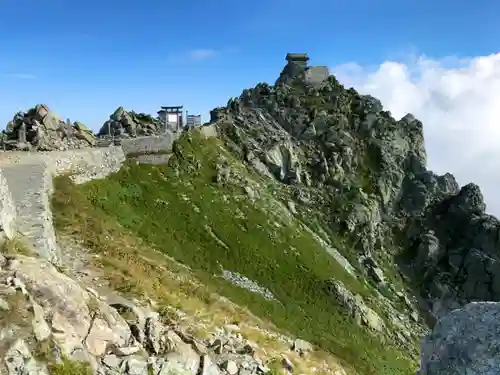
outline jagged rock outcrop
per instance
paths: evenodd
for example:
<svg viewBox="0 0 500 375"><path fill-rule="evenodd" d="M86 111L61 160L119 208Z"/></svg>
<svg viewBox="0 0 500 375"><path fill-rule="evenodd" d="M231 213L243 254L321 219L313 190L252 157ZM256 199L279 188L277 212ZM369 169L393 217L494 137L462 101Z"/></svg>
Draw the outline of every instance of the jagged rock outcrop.
<svg viewBox="0 0 500 375"><path fill-rule="evenodd" d="M485 213L485 205L479 187L474 184L469 184L459 189L455 182L440 188L442 199L437 199L422 210L421 215L411 217L407 222L407 234L409 250L417 259L414 268L420 273L423 290L432 300L431 309L436 317L452 309L471 301L500 301L500 287L498 275L500 257L499 246L500 223L498 219Z"/></svg>
<svg viewBox="0 0 500 375"><path fill-rule="evenodd" d="M130 137L159 134L161 131L162 121L159 119L143 113L136 113L132 111L125 111L123 107L118 107L114 113L110 115L110 119L104 123L98 133L98 136L103 137L109 136L118 137Z"/></svg>
<svg viewBox="0 0 500 375"><path fill-rule="evenodd" d="M421 367L418 375L454 375L458 374L483 375L491 375L498 374L500 367L500 304L492 302L469 303L464 308L455 310L441 318L434 327L433 332L422 341Z"/></svg>
<svg viewBox="0 0 500 375"><path fill-rule="evenodd" d="M92 131L80 122L63 121L52 111L45 104L39 104L25 112L18 112L8 124L3 134L3 144L7 150L27 150L46 151L61 150L90 147L95 145L96 139Z"/></svg>
<svg viewBox="0 0 500 375"><path fill-rule="evenodd" d="M404 272L421 285L420 293L427 302L427 308L434 319L456 307L475 300L500 300L500 286L497 269L500 259L500 221L485 213L485 205L479 188L472 183L460 188L451 173L439 176L427 169L422 123L409 113L399 120L394 119L376 98L345 88L332 76L317 85L309 85L303 72L307 70L307 60L289 62L274 86L262 82L252 89L245 89L239 97L231 99L226 106L211 111L211 122L216 123L228 146L261 173L272 176L293 191L298 207L321 216L333 232L342 235L349 247L357 250L361 268L372 274L381 289L384 284L381 273L373 274L378 262L394 262L394 255L403 260Z"/></svg>
<svg viewBox="0 0 500 375"><path fill-rule="evenodd" d="M340 281L332 280L327 283L327 289L332 296L348 313L358 324L368 327L369 329L377 332L381 332L385 330L384 322L377 313L367 306L360 295L353 295Z"/></svg>

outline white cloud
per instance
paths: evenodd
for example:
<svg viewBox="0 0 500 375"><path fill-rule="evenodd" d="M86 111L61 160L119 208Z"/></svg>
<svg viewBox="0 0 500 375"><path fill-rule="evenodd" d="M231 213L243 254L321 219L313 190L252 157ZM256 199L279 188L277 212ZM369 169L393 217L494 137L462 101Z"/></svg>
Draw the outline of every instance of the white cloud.
<svg viewBox="0 0 500 375"><path fill-rule="evenodd" d="M175 63L180 64L189 62L193 63L197 63L205 61L213 58L220 54L222 51L217 50L209 48L202 48L198 49L192 49L168 56L169 63Z"/></svg>
<svg viewBox="0 0 500 375"><path fill-rule="evenodd" d="M6 78L17 79L29 80L38 78L34 75L25 73L9 73L2 75Z"/></svg>
<svg viewBox="0 0 500 375"><path fill-rule="evenodd" d="M201 61L206 60L215 56L217 52L213 49L194 49L190 51L189 50L188 55L191 60L197 61Z"/></svg>
<svg viewBox="0 0 500 375"><path fill-rule="evenodd" d="M454 174L460 184L475 182L481 187L490 212L500 216L500 196L498 192L500 185L500 53L491 55L464 59L450 57L439 61L426 57L419 57L410 62L386 61L379 66L369 67L351 63L333 67L331 72L346 86L352 86L362 93L370 94L381 100L386 110L391 111L392 115L398 119L408 113L412 113L423 122L429 168L439 174L450 172Z"/></svg>

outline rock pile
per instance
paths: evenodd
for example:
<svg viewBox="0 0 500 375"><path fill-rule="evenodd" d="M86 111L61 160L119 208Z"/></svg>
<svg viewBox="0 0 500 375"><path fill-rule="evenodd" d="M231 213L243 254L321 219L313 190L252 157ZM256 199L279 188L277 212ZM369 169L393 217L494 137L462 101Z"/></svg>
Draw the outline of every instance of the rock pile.
<svg viewBox="0 0 500 375"><path fill-rule="evenodd" d="M46 151L63 150L79 148L90 147L95 145L96 139L92 131L80 122L75 122L63 121L52 111L45 104L39 104L25 112L18 112L8 124L3 135L3 143L6 150L27 150Z"/></svg>
<svg viewBox="0 0 500 375"><path fill-rule="evenodd" d="M51 366L69 361L89 366L87 372L102 375L114 374L145 375L166 375L171 373L191 375L242 375L263 374L271 372L265 358L259 358L257 345L242 336L237 325L227 325L216 330L209 338L202 340L195 338L173 321L135 301L131 301L116 294L103 296L90 287L84 288L74 279L60 272L51 264L43 259L20 255L0 255L0 373L11 375L31 374L36 375L48 375ZM314 348L303 340L290 340L290 349L304 356ZM293 364L287 359L283 360L293 369Z"/></svg>
<svg viewBox="0 0 500 375"><path fill-rule="evenodd" d="M132 111L125 111L123 107L118 107L110 117L110 119L104 123L98 133L98 136L103 137L131 137L160 134L162 126L162 121L159 119L143 113L136 113Z"/></svg>

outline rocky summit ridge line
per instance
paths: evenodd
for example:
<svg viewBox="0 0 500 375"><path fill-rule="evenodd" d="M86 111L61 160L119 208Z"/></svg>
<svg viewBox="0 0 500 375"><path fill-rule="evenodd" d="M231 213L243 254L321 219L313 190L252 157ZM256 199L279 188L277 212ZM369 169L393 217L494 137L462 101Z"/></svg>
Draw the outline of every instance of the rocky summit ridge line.
<svg viewBox="0 0 500 375"><path fill-rule="evenodd" d="M422 123L409 113L397 122L377 99L343 87L333 76L313 85L309 84L307 78L308 67L289 61L274 86L262 83L229 101L226 107L217 108L211 112L212 122L218 124L233 150L259 170L268 170L280 181L289 186L299 200L322 216L330 226L330 231L345 236L355 248L358 262L368 273L372 273L375 283L384 284L383 276L376 271L377 263L395 257L406 276L413 280L430 315L435 320L452 309L476 300L500 300L500 254L499 250L500 222L496 218L485 213L485 204L479 187L471 183L460 188L452 174L439 176L427 169Z"/></svg>
<svg viewBox="0 0 500 375"><path fill-rule="evenodd" d="M397 122L376 98L345 88L332 75L320 82L311 83L308 79L307 59L289 60L274 86L264 83L243 91L239 97L231 99L225 107L213 109L210 121L218 124L232 149L258 170L272 173L276 179L287 185L298 200L329 224L330 233L340 234L355 251L354 265L362 268L382 290L388 286L380 265L396 261L420 300L420 307L430 325L451 311L473 301L500 301L500 220L485 212L485 204L479 187L472 182L460 188L452 174L438 175L427 169L422 123L409 113ZM485 373L471 361L462 363L462 372L468 362L470 373ZM469 354L472 358L479 353L469 347ZM480 355L483 364L489 357ZM456 341L465 338L457 334ZM489 307L498 310L498 304Z"/></svg>
<svg viewBox="0 0 500 375"><path fill-rule="evenodd" d="M307 54L287 54L287 64L274 85L261 83L211 112L211 126L157 141L162 126L160 120L118 107L96 136L80 122L61 121L46 105L37 105L26 113L17 113L4 132L6 149L33 151L80 149L60 153L7 152L0 154L0 166L6 181L6 189L15 189L16 181L33 181L32 175L58 174L56 181L29 185L29 198L21 188L13 194L8 214L11 227L0 256L0 374L140 374L241 375L285 373L378 374L408 374L409 367L396 351L383 351L396 346L410 358L416 354L416 341L432 326L434 331L422 341L420 375L495 374L500 365L498 316L500 307L499 301L498 245L500 222L487 213L479 187L471 183L460 188L451 173L439 176L427 169L422 123L409 114L396 121L377 99L343 87L323 66L309 66ZM290 303L294 316L304 316L304 327L288 326L284 329L316 338L319 348L330 350L329 339L341 353L364 363L341 363L315 354L315 344L258 328L266 349L243 337L238 324L226 324L204 340L194 337L194 330L206 329L208 311L199 312L201 302L213 299L190 271L213 270L207 263L196 269L196 260L207 262L203 249L226 265L215 277L256 295L245 301L254 307L258 295L275 311ZM272 275L284 285L261 285L249 277L253 266L244 265L249 274L231 268L223 254L236 249L241 259L276 262L278 273L293 270L296 274ZM169 238L157 233L161 225L180 225L165 219L165 211L182 213L181 219L205 223ZM180 238L181 258L195 249L193 262L180 273L171 272L168 257L158 257L156 247L168 254ZM305 331L306 319L329 319L335 305L347 318L338 320L333 332ZM52 206L56 222L57 251L47 251L58 258L55 262L37 248L56 248L51 219L27 220L32 207L51 215L48 199L55 190ZM243 246L250 230L251 243L263 240L256 235L266 228L263 253L244 254L255 249ZM97 139L109 137L132 140L116 148L102 147ZM226 300L218 296L208 307L234 315ZM345 347L345 343L361 346L364 341L375 342L376 354L360 353L360 348ZM27 249L11 237L15 229L33 242L34 248ZM148 294L172 301L173 293L181 293L174 306L159 306ZM252 275L262 281L273 266L260 265ZM143 301L123 297L135 289L147 291ZM153 237L159 236L163 245L149 241L146 225L153 219ZM102 180L76 186L63 176L72 169L74 181ZM192 318L181 312L194 298L196 302ZM340 268L318 268L317 264L333 260ZM314 300L281 302L280 298L291 296ZM300 277L308 279L305 290L312 294L301 294ZM280 355L279 363L264 361L271 353ZM325 309L322 315L315 315L310 305ZM199 232L202 240L216 247L192 241ZM230 211L231 223L218 220ZM383 358L376 364L369 363L379 354ZM229 319L248 315L240 311ZM267 345L276 336L280 344ZM319 272L309 277L304 272Z"/></svg>

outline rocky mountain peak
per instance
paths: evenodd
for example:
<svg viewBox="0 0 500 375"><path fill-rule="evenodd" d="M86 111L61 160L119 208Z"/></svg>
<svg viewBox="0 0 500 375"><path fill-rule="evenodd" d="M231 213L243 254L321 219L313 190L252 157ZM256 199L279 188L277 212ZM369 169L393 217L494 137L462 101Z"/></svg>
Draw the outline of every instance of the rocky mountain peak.
<svg viewBox="0 0 500 375"><path fill-rule="evenodd" d="M243 147L262 154L262 146L272 149L276 143L282 143L281 149L288 148L286 154L299 156L295 163L297 179L287 179L291 181L310 181L317 184L335 185L343 180L362 174L368 179L377 175L386 177L375 181L375 189L386 207L394 204L404 178L409 172L414 175L425 171L426 161L422 123L409 114L397 122L382 106L380 101L368 95L361 95L353 89L345 89L333 76L329 76L314 87L309 85L304 72L315 67L307 67L307 55L293 54L292 58L288 55L288 63L274 86L262 83L251 89L245 89L238 98L231 99L226 107L215 109L212 113L212 123L226 117L227 132L239 144L239 139L244 138ZM261 154L263 164L271 163ZM288 174L272 168L284 176ZM371 163L377 168L368 168Z"/></svg>
<svg viewBox="0 0 500 375"><path fill-rule="evenodd" d="M416 369L418 339L434 327L433 332L422 343L420 375L457 373L494 374L498 369L498 318L500 303L472 301L500 301L500 221L487 213L480 187L470 182L461 188L451 173L439 175L427 169L423 124L409 113L397 121L378 99L341 85L325 66L309 66L307 54L290 53L276 84L260 83L211 112L211 125L170 134L162 119L118 107L100 129L97 139L81 122L63 121L43 103L15 115L4 133L4 149L37 151L85 149L50 153L2 153L0 215L5 236L0 247L0 374L165 374L176 373L204 375L325 374L411 374Z"/></svg>
<svg viewBox="0 0 500 375"><path fill-rule="evenodd" d="M253 88L243 90L239 97L231 99L225 107L216 108L211 114L212 122L216 122L227 140L228 146L262 173L271 173L278 182L294 187L299 197L316 197L306 203L329 223L331 231L347 238L360 257L370 256L381 262L388 256L406 260L403 268L411 279L421 281L421 275L425 275L421 290L425 307L435 319L452 307L466 303L488 290L487 297L493 300L500 300L500 290L489 287L496 277L493 273L476 272L474 267L484 268L484 262L495 268L500 260L497 250L500 226L495 218L485 214L485 205L478 185L470 184L460 188L452 174L437 175L428 170L422 122L409 113L397 121L383 107L379 100L369 95L362 95L352 88L344 88L332 74L313 86L307 83L308 57L304 54L287 55L288 62L274 85L259 83ZM489 254L487 260L481 254Z"/></svg>

